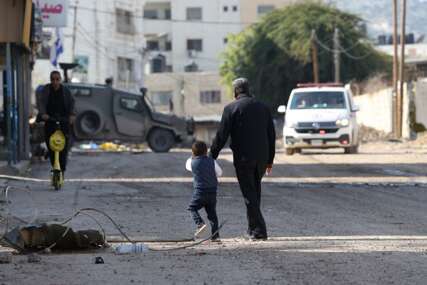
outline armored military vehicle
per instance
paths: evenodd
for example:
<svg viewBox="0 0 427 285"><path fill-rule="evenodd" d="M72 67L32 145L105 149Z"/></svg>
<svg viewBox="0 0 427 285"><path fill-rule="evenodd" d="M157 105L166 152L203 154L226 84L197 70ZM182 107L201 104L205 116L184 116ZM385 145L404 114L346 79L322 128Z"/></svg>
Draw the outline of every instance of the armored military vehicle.
<svg viewBox="0 0 427 285"><path fill-rule="evenodd" d="M118 140L124 142L133 142L137 143L148 142L149 147L155 152L167 152L178 143L184 141L191 141L193 132L193 124L192 120L178 117L174 115L164 114L155 112L153 107L146 95L146 89L142 88L140 94L137 94L115 89L107 85L63 83L70 90L75 99L77 116L74 125L74 139L77 141L107 141Z"/></svg>

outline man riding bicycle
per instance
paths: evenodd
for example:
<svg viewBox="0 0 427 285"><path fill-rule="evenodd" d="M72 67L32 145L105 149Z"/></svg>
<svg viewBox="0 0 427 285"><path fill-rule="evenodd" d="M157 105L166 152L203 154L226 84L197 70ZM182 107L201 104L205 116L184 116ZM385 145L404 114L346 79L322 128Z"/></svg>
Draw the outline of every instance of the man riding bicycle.
<svg viewBox="0 0 427 285"><path fill-rule="evenodd" d="M56 121L60 121L60 129L65 136L66 142L64 150L60 152L59 156L60 166L63 174L66 171L67 159L69 147L71 131L71 126L75 118L75 112L74 108L75 102L73 97L69 89L61 84L61 74L57 71L51 71L50 78L51 83L44 86L38 96L39 120L45 121L45 141L49 152L49 156L52 167L54 163L54 151L50 149L49 139L51 136L57 129Z"/></svg>

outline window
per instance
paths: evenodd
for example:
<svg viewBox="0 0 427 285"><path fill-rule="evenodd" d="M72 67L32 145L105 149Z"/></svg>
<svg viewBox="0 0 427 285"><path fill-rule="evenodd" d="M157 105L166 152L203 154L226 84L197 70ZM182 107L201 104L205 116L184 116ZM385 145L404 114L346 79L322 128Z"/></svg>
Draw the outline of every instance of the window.
<svg viewBox="0 0 427 285"><path fill-rule="evenodd" d="M211 91L201 91L200 94L200 103L205 104L221 103L221 92L218 90L215 90Z"/></svg>
<svg viewBox="0 0 427 285"><path fill-rule="evenodd" d="M170 9L166 9L165 12L165 19L170 20L171 18L171 10Z"/></svg>
<svg viewBox="0 0 427 285"><path fill-rule="evenodd" d="M151 51L158 50L159 50L159 42L154 40L151 40L147 41L147 49Z"/></svg>
<svg viewBox="0 0 427 285"><path fill-rule="evenodd" d="M237 12L238 11L238 7L237 6L233 6L233 12Z"/></svg>
<svg viewBox="0 0 427 285"><path fill-rule="evenodd" d="M151 72L154 73L158 73L165 72L166 66L166 57L160 54L151 60Z"/></svg>
<svg viewBox="0 0 427 285"><path fill-rule="evenodd" d="M157 10L153 10L147 9L148 10L144 10L144 18L147 19L157 19L159 18L158 13L158 11Z"/></svg>
<svg viewBox="0 0 427 285"><path fill-rule="evenodd" d="M292 100L291 105L291 109L346 109L345 96L343 92L332 92L321 91L317 92L303 92L295 93Z"/></svg>
<svg viewBox="0 0 427 285"><path fill-rule="evenodd" d="M199 21L202 20L202 8L200 7L188 7L186 11L187 16L187 20L195 21Z"/></svg>
<svg viewBox="0 0 427 285"><path fill-rule="evenodd" d="M228 38L224 38L223 41L224 44L227 44L228 42Z"/></svg>
<svg viewBox="0 0 427 285"><path fill-rule="evenodd" d="M131 59L122 57L118 57L117 62L118 69L117 72L118 76L118 80L122 82L134 81L134 61Z"/></svg>
<svg viewBox="0 0 427 285"><path fill-rule="evenodd" d="M83 96L91 96L91 92L92 93L90 88L70 88L70 91L72 95L76 97Z"/></svg>
<svg viewBox="0 0 427 285"><path fill-rule="evenodd" d="M198 66L196 62L195 64L194 60L193 62L185 66L184 69L185 72L195 72L200 71Z"/></svg>
<svg viewBox="0 0 427 285"><path fill-rule="evenodd" d="M202 39L188 39L187 42L187 50L200 51L204 50L203 49L203 43Z"/></svg>
<svg viewBox="0 0 427 285"><path fill-rule="evenodd" d="M152 92L151 99L154 105L157 106L169 106L171 102L173 93L172 91L154 91L156 92Z"/></svg>
<svg viewBox="0 0 427 285"><path fill-rule="evenodd" d="M259 5L257 8L258 17L259 16L261 16L268 13L272 12L275 8L275 6L273 5Z"/></svg>
<svg viewBox="0 0 427 285"><path fill-rule="evenodd" d="M117 32L127 34L133 34L135 33L135 29L134 25L132 12L126 10L120 9L116 9L116 24Z"/></svg>
<svg viewBox="0 0 427 285"><path fill-rule="evenodd" d="M223 6L223 10L224 12L228 12L228 6Z"/></svg>
<svg viewBox="0 0 427 285"><path fill-rule="evenodd" d="M165 50L167 51L171 51L172 49L172 42L170 41L166 41L165 46Z"/></svg>
<svg viewBox="0 0 427 285"><path fill-rule="evenodd" d="M125 98L120 98L120 104L122 108L133 111L137 111L139 112L142 110L140 102L141 101L135 98L129 98L123 97Z"/></svg>

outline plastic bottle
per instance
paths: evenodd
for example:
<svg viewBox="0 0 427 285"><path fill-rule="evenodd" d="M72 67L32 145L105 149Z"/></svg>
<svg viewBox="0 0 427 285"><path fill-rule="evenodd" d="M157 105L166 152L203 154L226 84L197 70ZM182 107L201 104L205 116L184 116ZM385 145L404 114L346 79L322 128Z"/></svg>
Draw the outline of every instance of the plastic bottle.
<svg viewBox="0 0 427 285"><path fill-rule="evenodd" d="M142 253L150 251L149 250L149 249L145 244L141 243L129 243L127 244L122 244L118 246L115 248L115 252L119 254L138 253Z"/></svg>

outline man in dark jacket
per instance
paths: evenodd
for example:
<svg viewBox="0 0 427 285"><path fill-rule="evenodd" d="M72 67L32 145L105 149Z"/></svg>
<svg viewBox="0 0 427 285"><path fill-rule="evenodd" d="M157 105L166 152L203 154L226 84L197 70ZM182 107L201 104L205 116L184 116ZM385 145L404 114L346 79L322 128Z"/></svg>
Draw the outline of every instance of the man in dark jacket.
<svg viewBox="0 0 427 285"><path fill-rule="evenodd" d="M269 174L271 172L275 153L275 132L271 114L267 107L249 95L249 84L246 78L238 78L233 83L235 101L225 107L223 113L220 126L215 138L211 147L211 155L215 160L227 141L229 136L231 137L231 148L233 152L233 159L237 177L245 202L247 208L248 230L248 235L253 239L267 239L267 232L265 222L260 209L261 195L261 180L265 173Z"/></svg>
<svg viewBox="0 0 427 285"><path fill-rule="evenodd" d="M50 161L53 167L54 159L54 152L50 150L49 141L50 136L56 131L56 124L54 120L60 120L61 124L60 128L66 139L66 145L64 149L60 154L60 163L61 169L64 173L66 169L70 137L70 129L75 117L74 105L75 103L73 98L68 88L67 88L61 84L61 74L57 71L53 71L50 75L51 83L44 86L40 93L38 94L38 98L39 119L45 121L45 141L48 148Z"/></svg>

